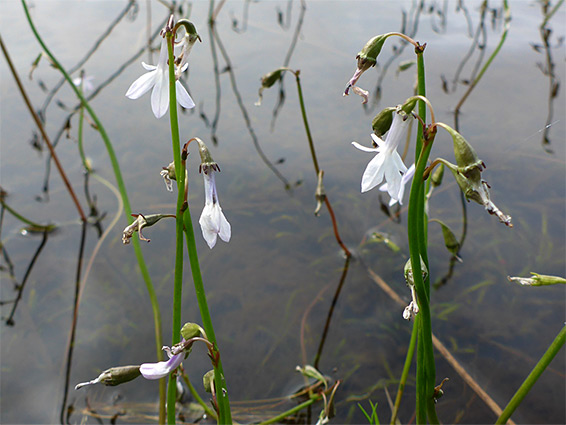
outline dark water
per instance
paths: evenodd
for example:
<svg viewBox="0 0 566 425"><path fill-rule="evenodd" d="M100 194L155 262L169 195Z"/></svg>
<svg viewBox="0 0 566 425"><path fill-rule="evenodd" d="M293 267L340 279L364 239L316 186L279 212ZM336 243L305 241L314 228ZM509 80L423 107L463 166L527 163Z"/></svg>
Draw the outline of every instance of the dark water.
<svg viewBox="0 0 566 425"><path fill-rule="evenodd" d="M359 84L373 93L381 76L381 98L365 110L355 94L343 99L341 94L355 67L355 56L370 36L400 29L405 11L408 33L417 28L414 38L426 44L427 92L439 120L454 125L454 109L467 87L451 83L461 66L460 80L469 79L479 58L478 50L464 62L480 20L480 2L465 2L469 18L453 4L426 3L418 15L410 2L308 2L302 14L300 2L227 2L218 14L215 50L207 26L208 2L192 2L189 13L203 40L192 49L188 87L198 107L180 116L181 138L202 137L223 171L217 177L220 200L232 228L232 240L209 250L196 229L199 258L237 420L256 422L293 405L262 403L255 410L241 402L287 396L304 384L294 366L313 361L344 264L327 212L314 216L316 180L300 115L294 79L287 75L284 82L285 102L271 128L279 89L266 90L261 108L254 107L260 76L282 65L301 24L289 66L300 70L307 111L327 192L337 217L341 237L355 253L335 308L318 369L340 381L334 423L364 423L356 403L378 402L381 422L390 418L385 388L394 399L412 326L402 319L402 310L371 279L368 268L379 274L405 301L410 298L401 273L407 257L406 210L401 210L400 222L391 221L381 209L379 192L359 193L360 177L371 156L353 149L351 141L370 144L371 118L383 107L399 104L412 94L415 68L396 74L398 63L415 58L407 47L384 73L397 41L385 44L377 69L364 74ZM550 77L542 72L547 60L539 31L543 18L538 2L512 2L512 25L503 48L461 111L459 127L488 167L484 174L496 205L513 217L514 229L506 228L476 204L468 204L468 235L450 280L432 292L433 332L497 404L504 406L562 327L565 315L564 287L522 287L508 282L506 276L527 276L530 271L565 276L565 107L563 87L549 100ZM72 318L75 274L81 231L76 211L55 170L50 173L48 198L42 190L47 156L29 145L35 127L3 59L1 67L1 183L10 206L32 220L57 223L28 278L12 327L1 325L1 422L6 423L57 423L64 392L66 347ZM155 361L152 312L131 246L121 245L121 232L127 222L112 191L92 177L89 192L95 194L105 230L116 215L120 218L98 251L82 294L70 385L92 379L109 366ZM175 196L165 191L158 172L171 161L168 118L154 119L150 109L149 94L134 102L123 95L133 80L144 72L139 61L154 62L145 51L91 101L115 147L134 212L174 212ZM74 66L126 6L127 2L35 2L31 15L48 46L67 69ZM156 383L140 379L117 388L99 386L70 392L67 402L75 407L70 422L100 423L91 411L102 414L104 424L120 411L118 422L155 422ZM147 2L138 2L82 68L101 85L140 49L169 13L160 3L152 3L150 31L147 27ZM39 82L52 89L60 78L44 58L29 81L29 66L41 51L27 26L20 3L11 0L0 3L1 34L34 106L39 109L47 97ZM562 350L512 417L518 423L565 423L564 354ZM142 247L159 298L166 344L170 339L174 255L173 222L164 221L144 232L152 241ZM437 380L450 377L437 409L443 423L492 423L496 417L437 351ZM2 302L15 299L14 284L21 282L42 235L20 235L21 223L5 212L2 224L2 243L15 269L11 278L5 257L2 261ZM430 217L441 219L460 234L461 212L458 188L448 176L430 200ZM76 144L77 116L72 119L71 138L61 137L57 152L84 206L83 175ZM551 20L550 52L556 78L563 84L565 56L563 44L565 14L563 6ZM106 152L97 131L85 129L85 150L97 174L115 183ZM53 139L69 115L54 100L73 108L76 102L68 87L61 88L46 111L46 129ZM437 224L431 222L429 239L432 281L445 276L450 262ZM197 223L204 196L195 152L189 156L192 220ZM494 50L502 33L502 21L488 11L485 20L484 60ZM196 387L210 366L200 346L184 365ZM183 321L201 321L188 272L183 299ZM397 254L379 244L360 246L365 236L377 231L385 233L402 248ZM399 417L403 423L413 420L414 379L410 377ZM431 156L452 160L451 140L440 132ZM252 137L292 187L291 193L259 156ZM96 250L97 232L89 227L85 249L85 265ZM318 408L299 420L316 423ZM7 302L1 309L4 323L13 306ZM215 84L213 54L218 58L218 88ZM500 12L501 2L488 2ZM450 91L444 92L442 76Z"/></svg>

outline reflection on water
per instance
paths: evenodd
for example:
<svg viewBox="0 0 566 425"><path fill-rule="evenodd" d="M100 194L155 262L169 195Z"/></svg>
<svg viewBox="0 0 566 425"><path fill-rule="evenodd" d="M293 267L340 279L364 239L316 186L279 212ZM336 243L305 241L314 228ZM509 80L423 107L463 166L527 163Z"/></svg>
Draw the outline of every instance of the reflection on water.
<svg viewBox="0 0 566 425"><path fill-rule="evenodd" d="M371 117L383 107L398 104L413 93L412 50L397 42L385 45L377 67L361 77L373 96L367 109L355 97L341 98L361 46L376 33L402 30L426 44L427 90L439 120L453 124L455 107L501 38L503 26L500 2L451 4L428 2L228 2L218 9L215 27L207 27L208 3L196 2L187 9L203 40L193 48L186 85L198 107L180 115L181 138L203 137L223 170L217 177L223 209L232 226L232 240L210 251L202 239L197 241L203 275L237 420L257 423L297 403L285 398L305 385L295 365L313 362L333 380L340 380L333 423L362 423L366 421L356 403L377 402L381 422L390 420L386 391L394 398L412 326L401 318L403 309L379 282L383 282L407 304L410 295L403 279L403 266L408 256L405 208L385 210L389 201L375 192L359 194L360 178L368 159L351 148L352 139L368 145ZM539 4L513 3L511 28L500 53L460 110L458 126L488 166L485 173L498 207L514 216L515 229L506 229L475 204L467 204L467 238L448 280L432 293L433 332L454 357L499 405L505 405L559 330L564 320L564 289L555 287L525 288L507 283L506 276L527 276L530 271L565 276L564 93L559 83L564 75L563 8L547 22ZM5 63L1 60L2 187L8 207L41 224L56 222L56 232L20 234L22 223L2 209L2 423L56 423L64 398L66 355L72 316L81 228L71 201L50 161ZM1 3L2 37L32 102L42 118L80 201L101 225L87 228L82 274L92 260L79 308L70 383L88 381L110 366L142 363L154 360L154 334L149 302L132 250L120 243L125 222L117 196L97 176L112 181L112 172L96 129L85 128L84 150L94 170L86 185L77 149L76 101L43 57L29 80L27 74L39 51L17 2ZM48 46L68 69L94 76L95 88L88 96L112 138L134 210L173 212L175 197L164 190L158 171L171 160L168 119L154 120L147 95L135 103L122 95L143 70L138 62L148 59L147 43L155 38L169 12L159 3L152 4L150 21L145 3L100 3L36 2L31 13ZM139 380L119 387L94 387L67 394L70 422L156 422L157 383ZM314 217L316 180L302 123L294 78L288 72L277 86L265 91L261 108L254 107L261 76L283 65L299 70L307 112L326 191L336 216L341 238L355 256L346 262L335 238L328 211ZM437 352L437 378L449 377L437 407L442 422L492 423L496 416L456 372L446 357ZM521 423L564 423L564 357L558 355L512 418ZM171 242L171 224L165 221L145 230L152 243L142 246L161 306L166 342L170 337L174 247ZM430 214L461 234L461 209L458 188L447 176L430 201ZM430 225L430 271L433 281L447 274L451 261L436 223ZM196 387L209 366L204 350L197 346L184 368ZM183 321L200 321L189 277L183 299ZM399 416L403 423L413 420L414 381L410 377ZM196 224L202 199L201 177L191 179L189 198ZM452 159L450 139L439 135L433 155ZM316 422L320 406L297 415L296 422ZM183 414L187 423L200 417L200 410L186 403ZM198 174L194 152L187 161L191 178ZM99 235L109 229L109 236L97 247ZM12 318L11 313L20 292L21 296Z"/></svg>

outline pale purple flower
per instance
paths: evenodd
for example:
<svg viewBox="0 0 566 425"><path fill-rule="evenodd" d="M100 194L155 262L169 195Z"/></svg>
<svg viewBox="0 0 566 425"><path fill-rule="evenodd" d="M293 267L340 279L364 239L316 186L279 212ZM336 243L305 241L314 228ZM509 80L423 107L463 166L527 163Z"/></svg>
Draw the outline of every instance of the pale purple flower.
<svg viewBox="0 0 566 425"><path fill-rule="evenodd" d="M214 173L215 171L213 167L203 167L203 172L205 196L205 204L199 220L203 236L208 245L211 249L215 246L218 235L224 242L229 242L231 235L231 228L230 224L225 217L220 206L216 189Z"/></svg>
<svg viewBox="0 0 566 425"><path fill-rule="evenodd" d="M405 189L405 185L410 181L414 174L415 170L415 164L413 163L403 175L401 181L401 183L398 195L395 197L391 197L389 204L389 206L393 206L397 202L401 205L404 203L402 202L403 198ZM379 191L388 192L388 185L389 184L385 183L379 187Z"/></svg>
<svg viewBox="0 0 566 425"><path fill-rule="evenodd" d="M181 350L178 354L172 355L170 347L162 347L167 353L169 357L170 357L168 361L163 361L155 363L145 363L140 366L140 371L143 377L149 380L153 380L160 379L169 375L173 371L180 366L185 357L185 352Z"/></svg>
<svg viewBox="0 0 566 425"><path fill-rule="evenodd" d="M387 191L392 198L399 200L399 196L401 192L402 178L407 172L407 168L398 153L397 148L400 142L405 139L410 122L409 117L400 111L396 111L391 126L384 140L371 133L371 136L377 147L373 148L369 148L352 141L352 143L356 148L365 152L377 152L375 156L368 164L364 172L361 183L361 192L365 192L370 190L380 184L384 178L387 184Z"/></svg>
<svg viewBox="0 0 566 425"><path fill-rule="evenodd" d="M127 91L126 96L131 99L137 99L153 88L151 96L151 102L152 110L157 119L161 117L167 112L169 105L169 81L167 39L163 38L161 46L159 59L157 65L149 65L143 62L142 65L148 72L144 74L134 81ZM195 106L194 102L184 87L177 78L175 85L177 102L185 108L189 109ZM187 68L188 64L184 64L180 70L183 71Z"/></svg>

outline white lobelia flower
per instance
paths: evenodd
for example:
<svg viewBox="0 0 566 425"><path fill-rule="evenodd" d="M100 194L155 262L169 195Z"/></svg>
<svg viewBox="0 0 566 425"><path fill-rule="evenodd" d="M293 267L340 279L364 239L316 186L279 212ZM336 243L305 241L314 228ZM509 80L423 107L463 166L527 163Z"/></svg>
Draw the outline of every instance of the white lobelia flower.
<svg viewBox="0 0 566 425"><path fill-rule="evenodd" d="M203 167L202 172L204 180L205 200L205 204L199 220L203 236L211 250L215 246L218 235L224 242L229 242L231 235L231 228L230 224L225 217L220 206L217 194L214 175L215 169L212 166L208 167Z"/></svg>
<svg viewBox="0 0 566 425"><path fill-rule="evenodd" d="M403 204L402 200L403 200L404 193L406 184L410 181L414 174L415 170L415 164L413 163L403 175L401 181L399 192L397 197L391 197L389 204L390 207L398 202L401 206ZM379 191L388 192L388 185L389 184L385 183L379 187Z"/></svg>
<svg viewBox="0 0 566 425"><path fill-rule="evenodd" d="M149 65L143 62L142 65L148 72L144 74L134 81L127 91L126 96L131 99L137 99L153 88L151 96L151 102L152 110L156 118L160 118L167 112L169 105L169 82L168 59L167 41L164 37L161 46L159 59L157 65ZM177 78L175 85L177 102L185 108L189 109L195 106L194 102L184 87ZM185 64L180 70L184 71L188 65L189 64Z"/></svg>
<svg viewBox="0 0 566 425"><path fill-rule="evenodd" d="M392 198L399 200L399 195L401 193L402 177L407 173L407 169L396 149L400 142L405 139L408 128L410 124L409 116L398 110L395 114L390 128L384 140L371 133L371 136L377 147L373 148L369 148L352 141L352 143L356 148L365 152L377 152L376 156L368 163L363 175L361 185L361 192L365 192L370 190L380 184L385 177L387 185L387 191Z"/></svg>

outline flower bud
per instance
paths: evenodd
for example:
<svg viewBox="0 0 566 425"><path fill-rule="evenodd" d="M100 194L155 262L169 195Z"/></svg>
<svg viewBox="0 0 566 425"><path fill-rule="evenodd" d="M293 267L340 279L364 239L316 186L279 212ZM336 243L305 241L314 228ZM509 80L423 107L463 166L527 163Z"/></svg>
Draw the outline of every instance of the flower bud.
<svg viewBox="0 0 566 425"><path fill-rule="evenodd" d="M190 340L191 338L204 336L204 332L202 328L202 327L197 324L188 322L190 323L185 324L181 330L181 334L184 339L186 340Z"/></svg>
<svg viewBox="0 0 566 425"><path fill-rule="evenodd" d="M209 370L203 377L203 385L206 392L214 394L214 379L215 373L214 375L214 370Z"/></svg>
<svg viewBox="0 0 566 425"><path fill-rule="evenodd" d="M124 366L111 368L103 372L95 379L91 381L83 383L77 384L75 387L75 391L83 387L88 385L92 385L97 383L101 383L108 386L114 386L119 385L123 383L128 382L136 378L141 375L140 369L140 365L133 365L129 366Z"/></svg>
<svg viewBox="0 0 566 425"><path fill-rule="evenodd" d="M508 280L512 282L514 281L522 285L527 286L542 286L558 284L566 284L566 279L562 277L556 276L546 275L542 275L537 273L531 272L531 278L513 277L508 276Z"/></svg>
<svg viewBox="0 0 566 425"><path fill-rule="evenodd" d="M393 113L396 109L396 107L387 107L380 112L373 118L372 123L372 128L376 136L381 138L383 134L384 134L390 129L393 119Z"/></svg>

